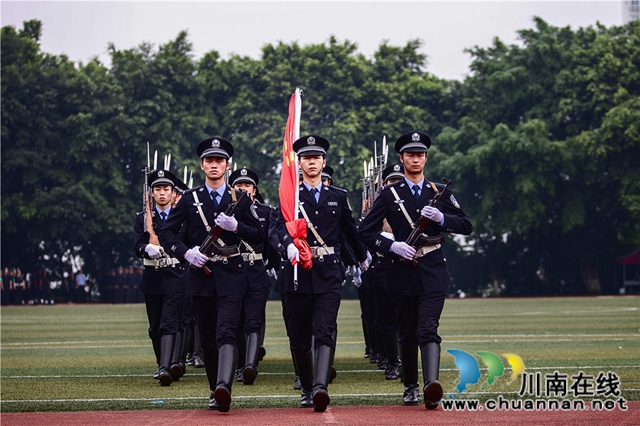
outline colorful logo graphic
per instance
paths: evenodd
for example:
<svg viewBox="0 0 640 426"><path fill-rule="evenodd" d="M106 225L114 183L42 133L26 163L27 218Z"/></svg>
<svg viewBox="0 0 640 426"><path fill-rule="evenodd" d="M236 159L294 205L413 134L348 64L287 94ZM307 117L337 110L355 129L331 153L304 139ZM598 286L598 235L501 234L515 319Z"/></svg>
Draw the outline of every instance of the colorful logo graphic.
<svg viewBox="0 0 640 426"><path fill-rule="evenodd" d="M456 388L458 393L464 392L468 386L477 384L481 378L481 374L478 362L472 354L458 349L449 349L445 351L454 357L454 361L460 372ZM475 353L481 357L488 370L487 385L482 387L482 391L494 383L496 378L504 374L505 367L500 357L494 353L483 351ZM507 353L501 355L506 358L512 369L511 379L513 380L525 372L525 366L523 360L517 354ZM449 396L452 398L456 395Z"/></svg>

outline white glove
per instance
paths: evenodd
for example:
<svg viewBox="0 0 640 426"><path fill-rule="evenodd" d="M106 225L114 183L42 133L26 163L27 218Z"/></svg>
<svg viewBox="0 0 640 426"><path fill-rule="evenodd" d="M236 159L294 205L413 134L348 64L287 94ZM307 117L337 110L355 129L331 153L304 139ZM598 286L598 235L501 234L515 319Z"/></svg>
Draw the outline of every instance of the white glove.
<svg viewBox="0 0 640 426"><path fill-rule="evenodd" d="M237 220L232 216L228 216L222 213L215 219L215 224L224 230L235 232L237 228L238 224Z"/></svg>
<svg viewBox="0 0 640 426"><path fill-rule="evenodd" d="M407 260L412 260L416 253L416 249L405 242L393 242L390 248L391 251L402 257Z"/></svg>
<svg viewBox="0 0 640 426"><path fill-rule="evenodd" d="M346 268L346 275L351 276L355 275L356 269L355 265L351 265Z"/></svg>
<svg viewBox="0 0 640 426"><path fill-rule="evenodd" d="M277 278L277 274L274 268L272 268L267 270L267 275L274 278Z"/></svg>
<svg viewBox="0 0 640 426"><path fill-rule="evenodd" d="M200 246L195 246L187 251L184 256L187 261L191 264L199 268L205 265L208 260L208 257L200 252L199 249Z"/></svg>
<svg viewBox="0 0 640 426"><path fill-rule="evenodd" d="M438 210L437 208L430 206L425 206L421 211L422 216L439 224L442 224L444 217L443 213Z"/></svg>
<svg viewBox="0 0 640 426"><path fill-rule="evenodd" d="M364 262L359 262L359 265L362 272L366 272L371 264L372 258L369 252L367 250L367 256Z"/></svg>
<svg viewBox="0 0 640 426"><path fill-rule="evenodd" d="M290 243L287 247L287 256L289 261L291 261L295 258L298 262L299 260L299 251L296 246L292 243Z"/></svg>
<svg viewBox="0 0 640 426"><path fill-rule="evenodd" d="M358 288L361 286L362 282L361 273L360 269L356 268L356 272L354 274L353 280L353 284Z"/></svg>
<svg viewBox="0 0 640 426"><path fill-rule="evenodd" d="M163 248L160 246L152 244L147 244L145 248L145 252L148 254L151 259L156 259L161 257L163 253Z"/></svg>

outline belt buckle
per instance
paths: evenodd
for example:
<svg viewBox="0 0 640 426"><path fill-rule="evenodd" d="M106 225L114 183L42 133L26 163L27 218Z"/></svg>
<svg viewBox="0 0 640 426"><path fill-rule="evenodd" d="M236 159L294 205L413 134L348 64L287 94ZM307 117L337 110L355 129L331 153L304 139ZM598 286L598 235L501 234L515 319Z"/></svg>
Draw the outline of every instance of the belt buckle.
<svg viewBox="0 0 640 426"><path fill-rule="evenodd" d="M161 258L157 260L158 264L158 267L164 268L164 267L168 266L166 258Z"/></svg>

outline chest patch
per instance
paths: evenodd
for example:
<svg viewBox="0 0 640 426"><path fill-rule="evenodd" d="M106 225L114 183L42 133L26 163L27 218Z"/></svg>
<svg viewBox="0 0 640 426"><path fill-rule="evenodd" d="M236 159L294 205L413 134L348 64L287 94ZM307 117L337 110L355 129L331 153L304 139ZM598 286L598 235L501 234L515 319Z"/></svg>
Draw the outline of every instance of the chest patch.
<svg viewBox="0 0 640 426"><path fill-rule="evenodd" d="M328 206L338 206L338 202L336 201L328 201Z"/></svg>

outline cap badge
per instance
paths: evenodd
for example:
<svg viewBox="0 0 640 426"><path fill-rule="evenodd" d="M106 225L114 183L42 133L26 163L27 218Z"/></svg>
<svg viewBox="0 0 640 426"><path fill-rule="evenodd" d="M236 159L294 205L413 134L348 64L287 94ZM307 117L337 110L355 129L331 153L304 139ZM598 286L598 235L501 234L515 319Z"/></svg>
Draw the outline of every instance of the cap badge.
<svg viewBox="0 0 640 426"><path fill-rule="evenodd" d="M395 165L393 170L396 171L400 171L400 165Z"/></svg>
<svg viewBox="0 0 640 426"><path fill-rule="evenodd" d="M420 140L420 135L417 133L413 133L411 137L412 142L419 142Z"/></svg>
<svg viewBox="0 0 640 426"><path fill-rule="evenodd" d="M315 145L315 141L316 142L314 137L313 136L309 136L311 137L308 137L307 141L309 145Z"/></svg>
<svg viewBox="0 0 640 426"><path fill-rule="evenodd" d="M247 176L247 170L243 168L242 170L241 168L240 174L243 176Z"/></svg>
<svg viewBox="0 0 640 426"><path fill-rule="evenodd" d="M160 170L159 172L158 170L158 177L163 178L164 176L164 171Z"/></svg>
<svg viewBox="0 0 640 426"><path fill-rule="evenodd" d="M214 139L212 142L211 146L215 148L219 148L220 146L220 141L218 139Z"/></svg>

